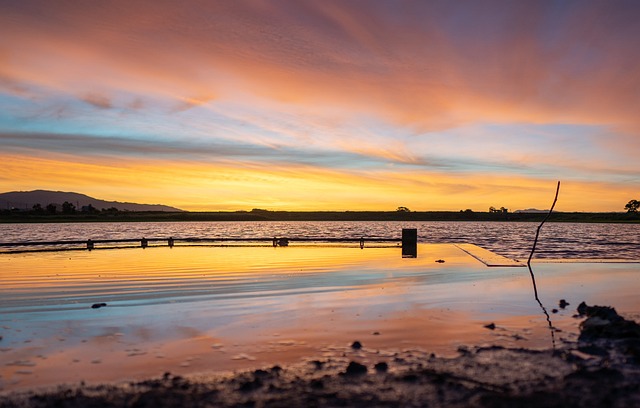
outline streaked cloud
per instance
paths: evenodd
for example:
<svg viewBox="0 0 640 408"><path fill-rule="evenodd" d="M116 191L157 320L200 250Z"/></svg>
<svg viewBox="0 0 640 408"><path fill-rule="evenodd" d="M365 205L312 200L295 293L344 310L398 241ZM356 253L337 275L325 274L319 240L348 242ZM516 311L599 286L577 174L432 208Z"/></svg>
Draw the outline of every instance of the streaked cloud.
<svg viewBox="0 0 640 408"><path fill-rule="evenodd" d="M574 192L584 195L588 185L603 195L587 194L592 200L584 210L619 210L609 197L629 201L638 182L636 158L640 153L640 24L640 5L630 1L609 2L501 1L448 2L383 1L193 1L185 2L118 0L104 3L61 1L2 2L0 8L0 139L3 155L64 162L70 168L90 157L150 162L170 168L190 161L200 168L223 166L236 174L296 170L297 197L278 184L265 184L252 207L283 206L305 209L316 203L301 183L306 177L320 195L330 197L325 190L340 189L338 173L355 183L346 195L359 195L366 208L378 206L376 196L399 194L383 178L411 186L423 176L430 181L432 201L454 210L473 194L479 210L498 203L489 195L530 197L517 186L546 185L561 179L583 186ZM101 182L114 194L120 194L117 171ZM248 199L234 201L232 187L228 187L228 210ZM16 172L9 177L26 184L32 177ZM75 189L71 180L61 179L59 189ZM197 196L202 197L211 185L203 181ZM170 186L157 183L154 188L165 192ZM577 198L563 196L567 202L581 203ZM423 193L416 189L412 203ZM10 189L6 179L0 189Z"/></svg>

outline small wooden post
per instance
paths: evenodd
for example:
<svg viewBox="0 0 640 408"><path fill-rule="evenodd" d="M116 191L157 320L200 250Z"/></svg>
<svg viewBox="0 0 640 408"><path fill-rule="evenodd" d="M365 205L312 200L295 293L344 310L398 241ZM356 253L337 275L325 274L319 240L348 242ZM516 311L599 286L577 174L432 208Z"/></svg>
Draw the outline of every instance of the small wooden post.
<svg viewBox="0 0 640 408"><path fill-rule="evenodd" d="M168 242L168 246L172 248L174 245L174 241L173 237L169 237Z"/></svg>
<svg viewBox="0 0 640 408"><path fill-rule="evenodd" d="M402 229L402 258L417 258L417 229L413 228L409 228L407 229Z"/></svg>
<svg viewBox="0 0 640 408"><path fill-rule="evenodd" d="M360 242L360 249L363 249L364 247L364 237L361 237Z"/></svg>
<svg viewBox="0 0 640 408"><path fill-rule="evenodd" d="M90 239L88 239L86 245L88 250L90 250L94 249L94 242Z"/></svg>
<svg viewBox="0 0 640 408"><path fill-rule="evenodd" d="M148 245L148 241L147 239L143 237L141 240L141 246L142 248L146 248Z"/></svg>

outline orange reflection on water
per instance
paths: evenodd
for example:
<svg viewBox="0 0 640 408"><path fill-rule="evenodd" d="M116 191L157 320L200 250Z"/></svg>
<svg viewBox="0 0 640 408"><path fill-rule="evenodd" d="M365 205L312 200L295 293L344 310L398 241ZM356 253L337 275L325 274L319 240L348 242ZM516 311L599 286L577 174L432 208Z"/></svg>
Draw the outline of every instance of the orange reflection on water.
<svg viewBox="0 0 640 408"><path fill-rule="evenodd" d="M30 254L0 255L0 323L4 338L0 344L0 387L5 390L83 381L114 381L160 375L167 371L177 374L228 370L298 361L304 357L353 353L348 344L358 339L366 346L354 359L372 359L405 349L417 348L442 354L454 353L458 345L497 344L550 348L548 328L533 295L529 275L525 268L488 268L451 244L419 245L417 259L402 258L400 248L360 248L347 246L233 247L160 247ZM581 299L593 304L594 295L620 294L622 313L640 310L628 294L637 293L638 265L568 264L534 265L542 301L550 308L562 297L576 307ZM553 323L569 340L578 323L568 309L552 315ZM494 332L482 326L493 321L498 327ZM107 307L91 309L92 303L107 302Z"/></svg>

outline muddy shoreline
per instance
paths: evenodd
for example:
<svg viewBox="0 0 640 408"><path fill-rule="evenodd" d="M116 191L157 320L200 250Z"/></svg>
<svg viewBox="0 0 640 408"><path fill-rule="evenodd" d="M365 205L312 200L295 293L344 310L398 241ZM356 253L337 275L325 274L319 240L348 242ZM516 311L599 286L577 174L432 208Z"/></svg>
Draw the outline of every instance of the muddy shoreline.
<svg viewBox="0 0 640 408"><path fill-rule="evenodd" d="M305 362L282 367L277 366L225 375L176 376L166 372L163 377L124 384L63 386L47 391L16 392L0 397L0 407L130 407L159 406L229 407L244 406L252 407L331 406L370 407L375 406L510 407L515 406L538 407L587 407L602 406L623 407L640 405L640 325L619 316L613 308L581 306L577 309L583 319L580 336L577 342L563 344L554 350L540 351L499 347L460 348L458 357L445 358L418 351L398 352L387 362L360 364L356 355L346 353L341 357L310 359Z"/></svg>

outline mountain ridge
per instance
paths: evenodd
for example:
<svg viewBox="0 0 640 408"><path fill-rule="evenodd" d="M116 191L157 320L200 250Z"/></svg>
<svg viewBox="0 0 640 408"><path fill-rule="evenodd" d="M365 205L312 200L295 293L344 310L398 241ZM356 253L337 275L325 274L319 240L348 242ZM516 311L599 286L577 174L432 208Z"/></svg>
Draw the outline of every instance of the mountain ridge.
<svg viewBox="0 0 640 408"><path fill-rule="evenodd" d="M0 193L0 209L8 209L29 210L36 204L40 204L43 208L50 204L55 204L60 211L62 204L66 201L72 203L78 211L84 206L91 205L98 210L110 208L115 208L121 211L151 211L174 212L183 212L183 210L173 207L161 204L143 204L127 202L101 200L81 193L46 190L33 190L31 191L16 191Z"/></svg>

